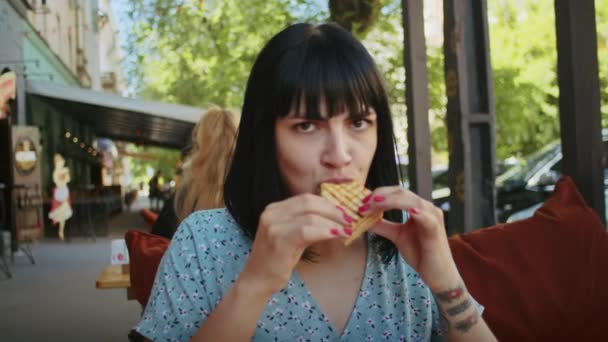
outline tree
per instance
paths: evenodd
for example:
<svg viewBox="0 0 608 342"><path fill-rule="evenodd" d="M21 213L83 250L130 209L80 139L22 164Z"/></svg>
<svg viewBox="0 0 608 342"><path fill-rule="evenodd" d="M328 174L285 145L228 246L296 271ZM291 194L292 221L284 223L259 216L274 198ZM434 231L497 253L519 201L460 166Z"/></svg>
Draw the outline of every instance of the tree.
<svg viewBox="0 0 608 342"><path fill-rule="evenodd" d="M130 16L135 23L125 49L131 57L130 82L138 88L140 96L204 107L215 104L226 107L240 107L248 73L256 55L266 40L285 26L298 21L320 22L330 17L327 2L318 0L243 0L237 1L135 0L128 3ZM488 0L491 54L496 107L497 155L498 159L529 154L552 140L559 138L558 93L556 70L555 24L553 1L520 0L516 1ZM396 123L396 132L401 151L406 151L405 130L405 73L403 63L403 34L401 20L401 0L331 0L334 12L330 15L336 19L340 19L340 8L363 8L361 17L349 17L351 28L373 55L384 76ZM445 98L442 50L430 47L428 53L430 108L433 148L435 153L444 154L447 149L445 119ZM603 125L608 125L608 1L596 1Z"/></svg>
<svg viewBox="0 0 608 342"><path fill-rule="evenodd" d="M349 31L360 36L363 36L372 29L378 18L381 6L381 0L329 0L330 20L337 23Z"/></svg>
<svg viewBox="0 0 608 342"><path fill-rule="evenodd" d="M310 3L303 1L274 0L200 1L159 0L138 0L127 3L131 20L135 23L126 45L126 50L133 61L129 67L131 83L136 85L140 96L157 98L166 101L204 107L214 104L224 107L239 107L249 71L259 50L266 40L282 28L296 21L295 13L302 13L299 19L326 15L326 13L311 11Z"/></svg>
<svg viewBox="0 0 608 342"><path fill-rule="evenodd" d="M490 0L488 4L489 11L491 52L494 75L497 121L497 146L498 158L505 158L511 155L520 156L529 154L551 141L559 138L559 92L556 72L557 54L556 49L554 5L552 1L510 1ZM603 101L602 120L605 126L608 118L608 64L606 44L608 37L608 2L596 1L598 36L598 53L600 66L601 94Z"/></svg>
<svg viewBox="0 0 608 342"><path fill-rule="evenodd" d="M133 183L137 184L142 181L146 185L150 177L150 172L161 171L161 176L164 183L168 183L176 176L177 166L180 159L180 152L178 151L152 146L137 146L134 144L128 144L123 148L132 156L128 158L130 171L133 177Z"/></svg>

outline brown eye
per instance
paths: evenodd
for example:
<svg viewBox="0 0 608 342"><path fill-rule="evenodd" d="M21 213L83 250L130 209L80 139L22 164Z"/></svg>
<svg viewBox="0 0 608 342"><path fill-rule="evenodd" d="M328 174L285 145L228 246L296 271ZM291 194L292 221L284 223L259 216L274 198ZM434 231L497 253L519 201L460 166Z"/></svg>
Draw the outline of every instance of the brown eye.
<svg viewBox="0 0 608 342"><path fill-rule="evenodd" d="M356 119L352 121L352 125L354 129L359 130L363 130L367 128L371 125L371 121L370 120L362 119Z"/></svg>
<svg viewBox="0 0 608 342"><path fill-rule="evenodd" d="M298 131L306 133L311 132L315 129L315 127L314 123L310 122L302 122L295 125L295 129Z"/></svg>

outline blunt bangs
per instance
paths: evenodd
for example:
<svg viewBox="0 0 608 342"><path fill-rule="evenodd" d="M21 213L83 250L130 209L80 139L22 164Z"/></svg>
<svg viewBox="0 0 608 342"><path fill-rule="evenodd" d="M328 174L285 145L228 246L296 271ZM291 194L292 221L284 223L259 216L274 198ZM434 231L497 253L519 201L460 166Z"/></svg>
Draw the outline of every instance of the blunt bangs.
<svg viewBox="0 0 608 342"><path fill-rule="evenodd" d="M310 26L303 40L284 53L276 66L272 83L272 98L276 99L272 113L277 117L283 117L295 110L297 116L315 120L322 119L320 107L323 102L326 106L330 118L348 110L351 116L364 116L372 107L376 110L383 106L385 91L373 59L363 47L352 43L352 38L344 36L351 34L329 25ZM306 112L300 113L301 108Z"/></svg>

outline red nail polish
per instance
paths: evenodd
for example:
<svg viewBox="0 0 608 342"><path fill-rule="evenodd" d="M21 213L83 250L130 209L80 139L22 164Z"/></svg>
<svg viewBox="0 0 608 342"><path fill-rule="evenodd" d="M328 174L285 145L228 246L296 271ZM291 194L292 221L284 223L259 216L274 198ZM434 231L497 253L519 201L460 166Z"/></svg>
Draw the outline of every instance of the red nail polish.
<svg viewBox="0 0 608 342"><path fill-rule="evenodd" d="M337 206L335 207L341 211L341 212L345 213L345 211L341 206Z"/></svg>
<svg viewBox="0 0 608 342"><path fill-rule="evenodd" d="M330 233L335 236L339 235L339 233L338 229L334 228L330 230Z"/></svg>
<svg viewBox="0 0 608 342"><path fill-rule="evenodd" d="M376 196L373 198L374 202L381 202L385 200L385 197L383 196Z"/></svg>
<svg viewBox="0 0 608 342"><path fill-rule="evenodd" d="M349 223L349 224L353 222L353 220L348 214L344 213L343 216L347 223Z"/></svg>
<svg viewBox="0 0 608 342"><path fill-rule="evenodd" d="M351 236L352 234L352 229L348 227L343 227L343 230L346 235Z"/></svg>
<svg viewBox="0 0 608 342"><path fill-rule="evenodd" d="M362 202L365 204L366 203L369 201L372 195L371 192L370 194L363 198Z"/></svg>
<svg viewBox="0 0 608 342"><path fill-rule="evenodd" d="M418 210L415 208L411 208L407 211L411 214L414 215L419 214L419 210Z"/></svg>
<svg viewBox="0 0 608 342"><path fill-rule="evenodd" d="M367 211L370 207L370 205L369 204L365 204L361 206L358 210L359 214L360 213Z"/></svg>

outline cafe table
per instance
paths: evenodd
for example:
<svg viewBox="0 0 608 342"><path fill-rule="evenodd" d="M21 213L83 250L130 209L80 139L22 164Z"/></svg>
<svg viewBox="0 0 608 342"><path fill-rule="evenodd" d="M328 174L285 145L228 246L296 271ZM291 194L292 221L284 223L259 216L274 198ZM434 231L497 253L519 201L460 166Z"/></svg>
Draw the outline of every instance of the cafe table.
<svg viewBox="0 0 608 342"><path fill-rule="evenodd" d="M134 295L131 288L129 269L129 265L128 264L124 265L109 265L105 266L98 277L96 281L96 289L119 289L124 288L127 292L127 299L130 300L135 299Z"/></svg>

